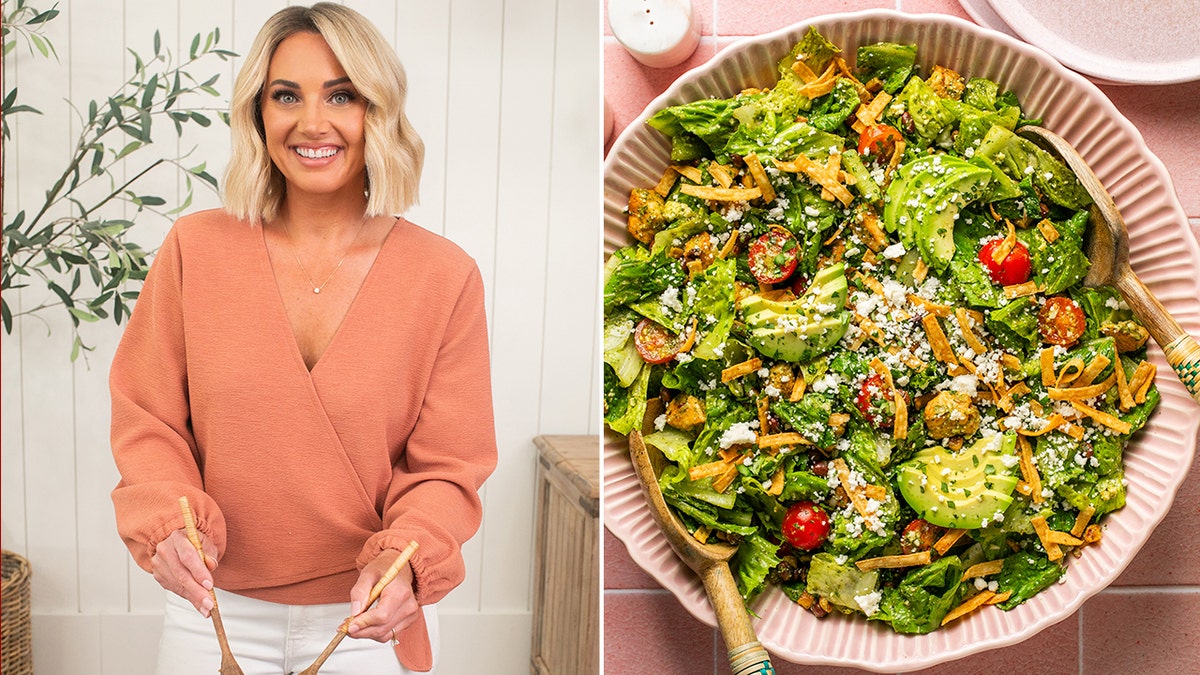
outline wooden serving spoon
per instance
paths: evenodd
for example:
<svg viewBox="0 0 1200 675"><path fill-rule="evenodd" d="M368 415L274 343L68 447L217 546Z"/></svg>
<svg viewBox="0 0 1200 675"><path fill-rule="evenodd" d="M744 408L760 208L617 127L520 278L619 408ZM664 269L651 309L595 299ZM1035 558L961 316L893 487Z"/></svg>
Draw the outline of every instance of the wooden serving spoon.
<svg viewBox="0 0 1200 675"><path fill-rule="evenodd" d="M1187 334L1135 274L1129 265L1129 246L1126 225L1111 196L1073 146L1057 134L1038 126L1023 126L1018 132L1066 163L1076 175L1094 202L1090 209L1090 234L1087 244L1087 254L1092 264L1083 282L1085 286L1111 285L1117 288L1132 311L1162 349L1167 360L1196 402L1200 404L1200 345Z"/></svg>
<svg viewBox="0 0 1200 675"><path fill-rule="evenodd" d="M416 541L411 541L408 545L394 561L372 588L369 594L368 600L359 614L348 617L343 621L334 637L312 665L302 671L299 675L317 675L319 669L340 643L347 636L351 620L370 609L387 585L391 582L417 549L418 545Z"/></svg>
<svg viewBox="0 0 1200 675"><path fill-rule="evenodd" d="M218 640L222 657L219 671L220 675L244 675L243 671L237 663L230 649L218 606L214 588L209 590L213 605L210 614ZM187 498L184 496L179 499L180 508L185 522L187 537L198 553L202 562L207 566L206 559L195 523L194 517Z"/></svg>
<svg viewBox="0 0 1200 675"><path fill-rule="evenodd" d="M759 642L729 567L728 562L737 551L737 547L729 544L702 544L691 535L665 502L658 481L665 460L657 449L649 449L643 441L641 433L635 430L629 436L630 455L652 516L674 551L702 580L725 642L733 675L771 675L775 673L768 654Z"/></svg>

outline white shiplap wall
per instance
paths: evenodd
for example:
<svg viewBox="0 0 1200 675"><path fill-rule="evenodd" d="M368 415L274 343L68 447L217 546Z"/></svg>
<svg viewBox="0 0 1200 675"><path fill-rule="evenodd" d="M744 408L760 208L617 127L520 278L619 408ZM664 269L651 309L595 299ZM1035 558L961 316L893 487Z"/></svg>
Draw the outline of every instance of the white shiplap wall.
<svg viewBox="0 0 1200 675"><path fill-rule="evenodd" d="M529 662L535 451L530 439L541 433L597 433L595 381L600 157L599 5L589 0L346 0L377 24L405 62L410 81L409 115L428 146L420 203L408 218L458 242L478 261L487 286L500 466L484 489L484 528L467 546L468 580L443 602L442 672L526 673ZM67 322L50 314L47 321L26 319L2 339L2 545L32 560L35 658L38 673L146 673L152 667L163 594L153 579L132 564L115 530L109 493L118 479L108 447L108 365L121 333L112 323L87 326L85 336L97 351L71 365ZM16 84L21 100L44 111L10 119L14 138L4 146L4 221L21 208L35 208L67 158L80 123L65 99L84 107L89 99L106 97L133 69L126 48L149 54L155 29L175 54L186 53L192 34L220 27L223 46L244 54L265 18L288 3L283 0L58 0L61 15L46 26L62 62L34 58L21 46L4 63L5 89ZM193 128L178 143L168 127L155 130L160 147L144 150L126 169L132 175L160 149L167 154L196 147L188 165L204 160L212 174L221 176L230 148L227 128L218 123L207 129ZM138 192L162 195L175 205L182 199L182 178L163 170L144 181ZM168 220L142 213L135 230L137 242L156 247L170 226ZM213 60L201 77L220 72L221 106L227 99L237 64ZM6 298L16 309L41 303L47 293L32 287ZM216 196L198 189L193 210L219 205Z"/></svg>

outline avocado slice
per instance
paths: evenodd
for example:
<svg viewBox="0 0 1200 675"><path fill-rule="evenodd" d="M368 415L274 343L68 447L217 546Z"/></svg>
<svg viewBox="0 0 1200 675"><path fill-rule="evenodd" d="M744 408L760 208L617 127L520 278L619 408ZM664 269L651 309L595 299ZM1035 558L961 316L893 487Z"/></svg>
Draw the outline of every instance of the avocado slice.
<svg viewBox="0 0 1200 675"><path fill-rule="evenodd" d="M954 452L939 445L924 448L899 467L897 477L898 487L906 502L929 523L944 527L975 529L981 527L984 520L1006 510L1012 502L1012 494L1018 482L1014 461L1005 457L1015 458L1016 437L1012 434L996 434L979 439L969 447Z"/></svg>
<svg viewBox="0 0 1200 675"><path fill-rule="evenodd" d="M953 231L957 215L961 209L980 195L994 178L990 168L948 155L933 155L921 157L901 167L896 178L888 188L888 201L884 211L884 224L891 231L898 231L902 244L909 249L915 244L928 265L938 271L946 269L954 253Z"/></svg>
<svg viewBox="0 0 1200 675"><path fill-rule="evenodd" d="M849 314L844 308L848 292L843 263L838 263L822 269L814 276L812 284L804 294L792 301L774 301L755 294L746 297L739 304L748 332L748 341L759 351L769 357L795 362L805 361L828 350L842 338L849 324Z"/></svg>

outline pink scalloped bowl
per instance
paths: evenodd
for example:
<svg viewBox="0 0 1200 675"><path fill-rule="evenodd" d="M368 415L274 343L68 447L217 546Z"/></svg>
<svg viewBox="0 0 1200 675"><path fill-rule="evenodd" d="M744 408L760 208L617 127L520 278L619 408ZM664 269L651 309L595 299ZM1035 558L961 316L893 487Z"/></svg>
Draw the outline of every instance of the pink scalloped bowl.
<svg viewBox="0 0 1200 675"><path fill-rule="evenodd" d="M1028 114L1044 117L1044 123L1076 146L1111 193L1128 223L1133 268L1190 335L1200 335L1200 293L1195 270L1200 268L1200 253L1164 165L1150 151L1137 130L1094 85L1032 46L955 18L939 15L911 15L890 11L868 11L823 16L729 46L704 65L683 75L618 137L604 164L605 246L607 252L629 243L623 210L631 188L655 185L668 162L669 141L641 122L664 107L707 97L727 97L747 87L772 86L775 64L812 25L842 49L851 62L858 45L885 40L918 44L918 62L927 70L937 63L967 75L987 77L1016 92ZM755 625L760 640L777 657L800 663L846 666L892 672L926 667L989 649L1014 644L1071 615L1086 599L1111 583L1130 562L1168 510L1196 452L1200 413L1155 344L1148 353L1158 368L1162 404L1125 452L1128 492L1126 507L1105 519L1104 541L1070 562L1065 579L1012 611L987 609L926 636L904 636L860 617L830 616L820 621L773 588L754 603ZM715 618L698 578L675 556L650 517L628 458L624 438L608 432L603 455L604 523L626 545L632 558L699 619L715 626Z"/></svg>

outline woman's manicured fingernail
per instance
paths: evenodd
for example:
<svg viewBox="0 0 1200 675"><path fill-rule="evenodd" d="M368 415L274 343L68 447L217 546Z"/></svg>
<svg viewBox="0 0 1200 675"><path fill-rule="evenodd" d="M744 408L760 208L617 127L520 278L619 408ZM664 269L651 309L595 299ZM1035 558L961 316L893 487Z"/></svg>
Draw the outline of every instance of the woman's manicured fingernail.
<svg viewBox="0 0 1200 675"><path fill-rule="evenodd" d="M356 632L359 628L358 624L352 623L351 623L348 629L348 633L352 633Z"/></svg>
<svg viewBox="0 0 1200 675"><path fill-rule="evenodd" d="M212 590L213 586L213 584L211 580L206 580L202 582L202 586L207 590Z"/></svg>

